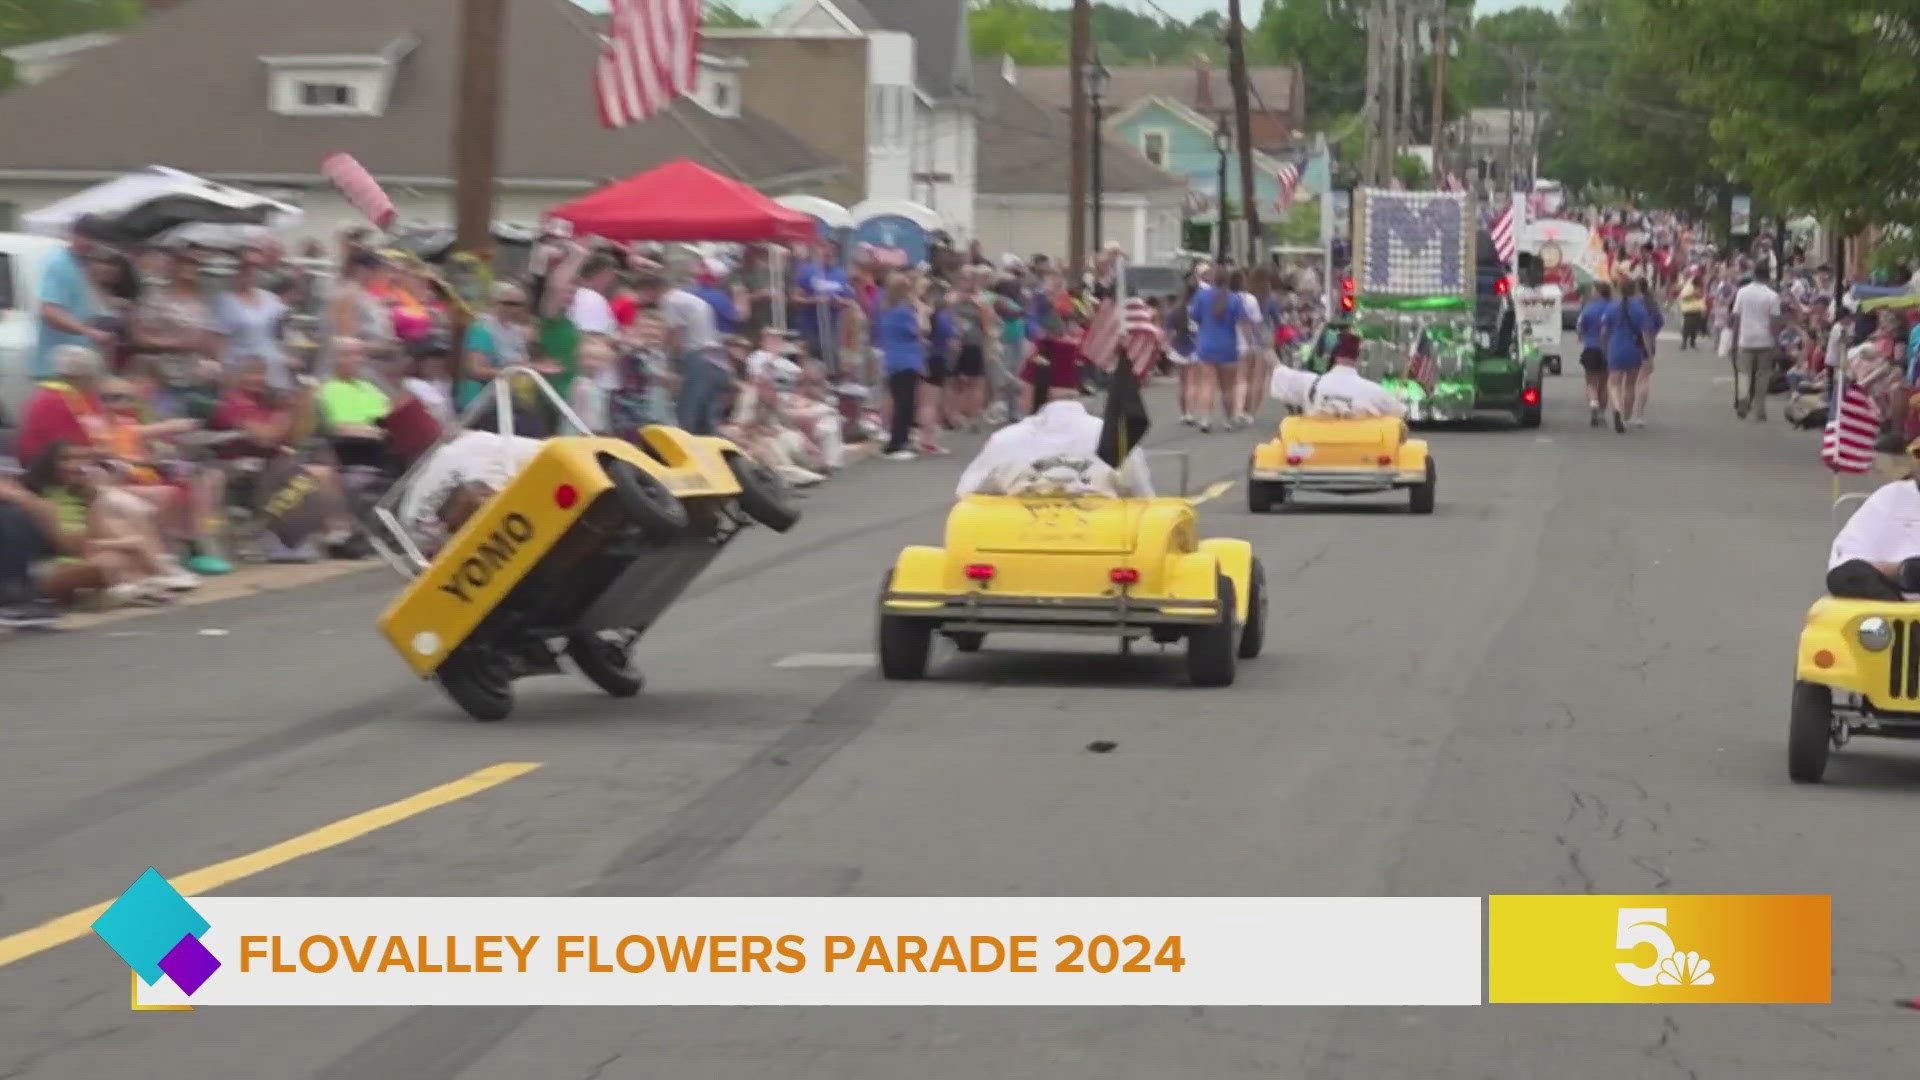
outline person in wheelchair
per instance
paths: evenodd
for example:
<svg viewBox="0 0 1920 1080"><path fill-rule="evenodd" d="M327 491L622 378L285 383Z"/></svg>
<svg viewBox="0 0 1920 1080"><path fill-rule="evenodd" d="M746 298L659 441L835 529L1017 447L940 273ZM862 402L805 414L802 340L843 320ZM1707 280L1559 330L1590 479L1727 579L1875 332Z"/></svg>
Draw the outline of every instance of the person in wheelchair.
<svg viewBox="0 0 1920 1080"><path fill-rule="evenodd" d="M1890 482L1872 493L1855 511L1837 535L1831 548L1826 583L1828 593L1834 597L1897 602L1920 593L1920 438L1906 447L1915 472L1907 478Z"/></svg>

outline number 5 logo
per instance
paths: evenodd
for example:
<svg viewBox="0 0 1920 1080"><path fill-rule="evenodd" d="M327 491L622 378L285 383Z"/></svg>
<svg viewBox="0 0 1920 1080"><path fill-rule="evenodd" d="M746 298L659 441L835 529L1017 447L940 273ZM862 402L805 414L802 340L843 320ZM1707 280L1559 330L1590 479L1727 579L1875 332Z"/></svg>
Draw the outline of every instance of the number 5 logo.
<svg viewBox="0 0 1920 1080"><path fill-rule="evenodd" d="M1655 953L1652 962L1642 967L1621 961L1615 964L1616 970L1629 984L1639 987L1656 986L1662 964L1674 954L1675 948L1666 928L1667 908L1621 908L1618 912L1616 949L1631 950L1643 944L1652 946Z"/></svg>

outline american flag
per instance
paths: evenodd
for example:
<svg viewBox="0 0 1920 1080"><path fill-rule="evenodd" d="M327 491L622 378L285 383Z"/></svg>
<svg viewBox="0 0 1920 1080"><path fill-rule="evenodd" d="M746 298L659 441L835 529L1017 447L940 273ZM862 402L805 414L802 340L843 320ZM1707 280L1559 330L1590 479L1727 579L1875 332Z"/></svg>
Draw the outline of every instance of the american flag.
<svg viewBox="0 0 1920 1080"><path fill-rule="evenodd" d="M1113 300L1103 302L1090 322L1081 344L1081 350L1087 361L1104 370L1111 370L1123 340L1126 354L1136 374L1143 379L1151 369L1161 344L1161 331L1151 309L1144 300L1136 297L1125 300L1124 317Z"/></svg>
<svg viewBox="0 0 1920 1080"><path fill-rule="evenodd" d="M1465 186L1460 177L1456 174L1450 172L1444 175L1444 189L1451 192L1460 192L1465 190Z"/></svg>
<svg viewBox="0 0 1920 1080"><path fill-rule="evenodd" d="M396 216L395 205L378 182L352 155L337 151L323 159L320 168L323 175L329 180L344 199L377 227L384 230L390 226Z"/></svg>
<svg viewBox="0 0 1920 1080"><path fill-rule="evenodd" d="M1434 343L1432 337L1426 330L1422 330L1417 337L1406 368L1407 378L1421 386L1426 393L1431 394L1434 390L1437 380L1437 362L1434 352Z"/></svg>
<svg viewBox="0 0 1920 1080"><path fill-rule="evenodd" d="M1492 241L1501 264L1510 264L1514 261L1517 246L1516 225L1514 219L1513 200L1509 197L1493 217L1489 229Z"/></svg>
<svg viewBox="0 0 1920 1080"><path fill-rule="evenodd" d="M1863 473L1870 470L1874 461L1874 448L1880 429L1881 419L1878 406L1864 388L1851 381L1842 383L1837 406L1831 413L1823 435L1821 450L1822 461L1834 472Z"/></svg>
<svg viewBox="0 0 1920 1080"><path fill-rule="evenodd" d="M595 90L602 124L612 130L644 120L669 106L678 97L694 88L696 77L701 20L701 0L610 0L608 38L594 70Z"/></svg>
<svg viewBox="0 0 1920 1080"><path fill-rule="evenodd" d="M1282 215L1289 211L1301 178L1300 168L1290 162L1283 162L1280 167L1277 176L1279 184L1279 193L1275 203L1278 210Z"/></svg>

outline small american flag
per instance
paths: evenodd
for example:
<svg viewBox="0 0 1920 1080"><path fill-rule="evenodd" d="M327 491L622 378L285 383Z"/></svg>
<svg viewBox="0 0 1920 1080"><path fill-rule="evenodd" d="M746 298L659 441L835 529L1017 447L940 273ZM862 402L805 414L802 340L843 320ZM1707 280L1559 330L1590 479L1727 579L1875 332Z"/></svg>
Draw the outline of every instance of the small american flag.
<svg viewBox="0 0 1920 1080"><path fill-rule="evenodd" d="M337 151L322 160L320 170L345 200L377 227L384 230L391 225L396 216L395 205L378 182L352 155Z"/></svg>
<svg viewBox="0 0 1920 1080"><path fill-rule="evenodd" d="M1510 197L1493 216L1489 229L1490 235L1498 257L1503 264L1511 264L1515 258L1517 246L1516 225L1514 219L1513 202Z"/></svg>
<svg viewBox="0 0 1920 1080"><path fill-rule="evenodd" d="M1426 393L1431 394L1434 390L1437 380L1437 362L1434 352L1434 343L1430 334L1423 329L1417 337L1406 368L1407 378L1421 386Z"/></svg>
<svg viewBox="0 0 1920 1080"><path fill-rule="evenodd" d="M1837 406L1831 413L1823 435L1821 450L1822 461L1834 472L1863 473L1870 470L1874 461L1874 446L1878 436L1881 422L1878 406L1864 388L1848 380L1841 387Z"/></svg>
<svg viewBox="0 0 1920 1080"><path fill-rule="evenodd" d="M1104 301L1091 320L1081 344L1081 349L1088 362L1103 370L1112 370L1122 345L1136 375L1144 379L1151 368L1161 345L1161 330L1146 301L1135 297L1125 301L1124 314L1113 300Z"/></svg>
<svg viewBox="0 0 1920 1080"><path fill-rule="evenodd" d="M1290 162L1281 163L1277 176L1279 187L1279 193L1275 203L1278 211L1283 214L1289 211L1301 178L1300 168Z"/></svg>
<svg viewBox="0 0 1920 1080"><path fill-rule="evenodd" d="M1451 192L1460 192L1465 190L1465 186L1460 177L1456 174L1449 172L1444 177L1444 189Z"/></svg>
<svg viewBox="0 0 1920 1080"><path fill-rule="evenodd" d="M602 124L613 130L646 119L664 109L695 86L701 22L701 0L610 0L608 38L594 70L595 91Z"/></svg>

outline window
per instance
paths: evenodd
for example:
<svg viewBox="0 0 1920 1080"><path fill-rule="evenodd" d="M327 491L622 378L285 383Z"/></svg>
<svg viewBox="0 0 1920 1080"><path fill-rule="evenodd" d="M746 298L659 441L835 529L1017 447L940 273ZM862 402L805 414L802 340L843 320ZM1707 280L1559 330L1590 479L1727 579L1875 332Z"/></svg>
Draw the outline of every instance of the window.
<svg viewBox="0 0 1920 1080"><path fill-rule="evenodd" d="M10 255L0 251L0 312L11 310L15 307L17 302L14 295L15 286ZM0 207L12 205L0 203Z"/></svg>
<svg viewBox="0 0 1920 1080"><path fill-rule="evenodd" d="M1168 137L1164 131L1144 131L1141 136L1141 148L1143 154L1149 162L1157 167L1166 166Z"/></svg>
<svg viewBox="0 0 1920 1080"><path fill-rule="evenodd" d="M715 80L713 87L713 100L715 111L724 113L732 110L732 86L730 82L723 80Z"/></svg>
<svg viewBox="0 0 1920 1080"><path fill-rule="evenodd" d="M346 84L332 83L301 82L299 86L300 102L303 107L314 109L356 109L354 88Z"/></svg>

